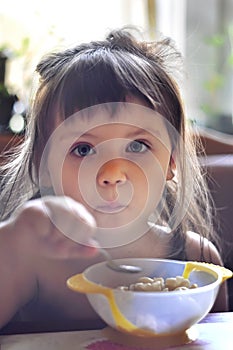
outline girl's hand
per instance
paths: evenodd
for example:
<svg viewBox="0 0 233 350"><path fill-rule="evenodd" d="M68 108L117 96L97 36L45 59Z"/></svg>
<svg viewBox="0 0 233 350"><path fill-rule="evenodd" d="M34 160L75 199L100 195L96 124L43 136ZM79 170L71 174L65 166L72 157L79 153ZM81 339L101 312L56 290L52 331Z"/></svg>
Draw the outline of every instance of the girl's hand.
<svg viewBox="0 0 233 350"><path fill-rule="evenodd" d="M0 328L10 320L18 310L34 298L40 288L53 291L55 297L57 291L65 287L65 280L67 271L62 271L60 261L69 261L76 258L80 263L80 258L94 257L98 253L98 248L96 242L92 238L95 231L95 222L93 218L82 205L67 197L44 197L46 198L35 200L31 200L17 210L11 218L0 225L0 279L1 283L0 294ZM60 289L56 285L60 277Z"/></svg>
<svg viewBox="0 0 233 350"><path fill-rule="evenodd" d="M22 251L27 254L37 254L37 252L49 258L62 259L82 257L84 258L91 257L97 254L98 248L97 242L92 238L95 232L95 221L91 214L86 210L84 206L68 197L63 197L50 196L40 199L32 200L28 202L16 211L12 222L13 230L18 233L18 245Z"/></svg>

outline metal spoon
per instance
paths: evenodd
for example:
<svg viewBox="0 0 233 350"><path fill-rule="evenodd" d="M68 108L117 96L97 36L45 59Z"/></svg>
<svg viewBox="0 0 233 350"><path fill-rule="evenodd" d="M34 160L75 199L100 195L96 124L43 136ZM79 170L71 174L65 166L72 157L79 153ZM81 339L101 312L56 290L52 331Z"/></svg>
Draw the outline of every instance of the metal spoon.
<svg viewBox="0 0 233 350"><path fill-rule="evenodd" d="M117 264L117 263L113 261L111 256L105 249L101 248L99 251L104 256L107 261L106 263L109 268L113 270L118 272L133 273L137 273L142 271L142 268L138 266L129 265L121 264Z"/></svg>

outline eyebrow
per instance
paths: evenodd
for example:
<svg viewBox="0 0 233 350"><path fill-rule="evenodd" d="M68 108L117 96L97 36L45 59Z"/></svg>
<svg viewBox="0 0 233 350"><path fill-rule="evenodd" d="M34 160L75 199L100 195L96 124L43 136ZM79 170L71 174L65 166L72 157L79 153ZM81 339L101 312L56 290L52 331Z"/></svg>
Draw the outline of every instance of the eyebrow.
<svg viewBox="0 0 233 350"><path fill-rule="evenodd" d="M85 133L77 131L78 132L69 132L68 134L64 134L59 137L60 142L61 141L65 141L64 140L72 138L77 139L83 136L86 137L98 138L97 136L91 133Z"/></svg>
<svg viewBox="0 0 233 350"><path fill-rule="evenodd" d="M131 132L126 136L128 136L132 138L135 137L139 136L145 134L143 135L157 136L161 138L161 134L159 130L154 130L142 129L138 129L138 130Z"/></svg>
<svg viewBox="0 0 233 350"><path fill-rule="evenodd" d="M132 132L129 132L124 138L128 139L127 138L131 139L135 138L139 136L149 136L161 138L161 134L159 130L155 130L151 131L142 129L137 130ZM100 137L88 132L86 133L81 133L77 131L78 132L71 132L68 134L62 135L59 137L60 141L64 141L71 138L77 139L81 137L90 137L94 139L98 139ZM117 137L117 138L121 138L121 137Z"/></svg>

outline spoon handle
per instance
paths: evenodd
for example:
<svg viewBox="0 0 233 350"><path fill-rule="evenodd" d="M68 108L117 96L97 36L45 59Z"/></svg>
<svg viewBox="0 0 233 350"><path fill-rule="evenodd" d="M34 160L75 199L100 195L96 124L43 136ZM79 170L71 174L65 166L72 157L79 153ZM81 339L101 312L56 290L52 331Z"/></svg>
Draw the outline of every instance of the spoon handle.
<svg viewBox="0 0 233 350"><path fill-rule="evenodd" d="M122 269L121 265L119 265L113 261L111 256L110 255L104 248L100 248L99 252L103 255L106 260L107 266L112 269L116 271L122 271Z"/></svg>
<svg viewBox="0 0 233 350"><path fill-rule="evenodd" d="M101 248L99 250L101 254L105 257L107 266L111 269L118 272L133 273L137 273L142 271L142 268L138 266L128 265L122 264L118 264L114 261L113 261L111 256L105 249Z"/></svg>

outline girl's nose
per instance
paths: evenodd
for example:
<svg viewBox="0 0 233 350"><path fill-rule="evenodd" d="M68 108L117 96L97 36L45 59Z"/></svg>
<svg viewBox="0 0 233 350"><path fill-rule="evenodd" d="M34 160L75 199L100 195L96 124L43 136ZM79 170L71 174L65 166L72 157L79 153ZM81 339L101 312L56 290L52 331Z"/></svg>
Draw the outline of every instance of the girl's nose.
<svg viewBox="0 0 233 350"><path fill-rule="evenodd" d="M119 185L125 183L127 179L126 174L124 168L124 161L119 159L115 159L105 163L100 169L97 175L97 181L100 186L105 187L111 185Z"/></svg>

